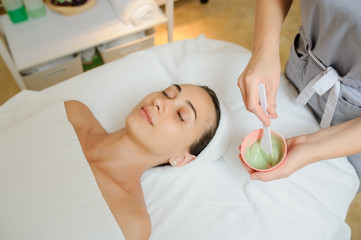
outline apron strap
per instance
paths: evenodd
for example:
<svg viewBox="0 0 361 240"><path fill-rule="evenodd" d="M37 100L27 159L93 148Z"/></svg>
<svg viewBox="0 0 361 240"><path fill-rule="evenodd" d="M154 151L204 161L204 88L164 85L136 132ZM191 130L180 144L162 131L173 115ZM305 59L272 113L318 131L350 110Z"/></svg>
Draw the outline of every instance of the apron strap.
<svg viewBox="0 0 361 240"><path fill-rule="evenodd" d="M304 105L310 100L312 96L316 93L320 96L329 91L329 93L324 112L321 119L320 126L323 128L329 127L331 124L340 91L341 86L338 73L334 68L330 67L325 67L314 54L311 50L308 49L308 52L315 62L324 70L315 76L306 86L299 95L297 99L298 102Z"/></svg>

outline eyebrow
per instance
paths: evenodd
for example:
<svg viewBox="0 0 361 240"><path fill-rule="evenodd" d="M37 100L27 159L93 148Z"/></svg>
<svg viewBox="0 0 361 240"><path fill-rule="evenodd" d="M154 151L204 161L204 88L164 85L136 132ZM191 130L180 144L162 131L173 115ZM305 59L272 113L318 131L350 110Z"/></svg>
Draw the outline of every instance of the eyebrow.
<svg viewBox="0 0 361 240"><path fill-rule="evenodd" d="M188 100L186 101L189 106L190 106L193 111L195 115L195 121L197 118L197 113L192 103Z"/></svg>
<svg viewBox="0 0 361 240"><path fill-rule="evenodd" d="M193 111L195 116L195 121L197 118L197 113L192 103L188 100L186 101L189 106L190 106ZM181 85L175 84L172 85L175 86L178 92L181 92L182 90L183 89L179 86Z"/></svg>
<svg viewBox="0 0 361 240"><path fill-rule="evenodd" d="M175 86L177 88L178 92L181 92L182 90L180 86L181 85L176 84L172 84L172 86Z"/></svg>

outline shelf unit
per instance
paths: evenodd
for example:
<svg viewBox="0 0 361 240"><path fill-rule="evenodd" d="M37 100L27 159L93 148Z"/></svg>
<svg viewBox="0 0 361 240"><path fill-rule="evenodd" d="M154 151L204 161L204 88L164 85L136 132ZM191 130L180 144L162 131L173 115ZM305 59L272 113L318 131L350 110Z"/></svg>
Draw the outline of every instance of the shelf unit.
<svg viewBox="0 0 361 240"><path fill-rule="evenodd" d="M89 48L94 47L119 38L154 27L154 26L167 23L168 37L168 42L172 42L174 19L174 4L173 0L166 0L165 5L165 13L159 8L153 19L145 24L137 26L126 25L117 17L110 3L106 0L98 0L95 6L91 9L74 16L63 16L48 9L45 17L34 20L30 18L26 21L14 25L7 14L0 17L0 21L8 46L7 46L0 40L0 53L4 61L14 78L20 89L27 89L25 82L19 72L71 54L77 53Z"/></svg>

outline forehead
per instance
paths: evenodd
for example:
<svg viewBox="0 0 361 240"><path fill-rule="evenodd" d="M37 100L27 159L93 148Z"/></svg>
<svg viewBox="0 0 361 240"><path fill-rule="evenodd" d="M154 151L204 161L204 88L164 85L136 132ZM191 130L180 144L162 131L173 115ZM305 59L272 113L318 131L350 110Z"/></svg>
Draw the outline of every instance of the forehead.
<svg viewBox="0 0 361 240"><path fill-rule="evenodd" d="M179 88L179 91L186 96L193 97L193 96L196 97L199 95L200 98L204 100L201 101L206 101L207 98L211 98L210 97L206 91L204 89L197 85L187 84L183 84L179 85L179 87L176 84L169 86L177 89Z"/></svg>
<svg viewBox="0 0 361 240"><path fill-rule="evenodd" d="M196 85L187 84L183 84L181 85L180 86L181 90L179 96L183 97L191 102L196 110L198 115L207 120L210 118L213 119L215 118L215 114L214 105L212 99L205 89L202 88ZM175 86L173 86L174 89L178 88Z"/></svg>

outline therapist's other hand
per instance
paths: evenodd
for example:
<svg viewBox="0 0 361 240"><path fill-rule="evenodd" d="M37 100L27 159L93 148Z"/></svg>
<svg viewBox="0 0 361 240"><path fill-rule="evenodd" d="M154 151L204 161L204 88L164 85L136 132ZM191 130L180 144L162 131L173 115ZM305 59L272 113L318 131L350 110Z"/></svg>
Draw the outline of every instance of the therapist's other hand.
<svg viewBox="0 0 361 240"><path fill-rule="evenodd" d="M249 173L252 180L270 181L274 180L288 177L296 171L309 164L313 162L311 158L311 154L307 155L307 148L308 148L305 135L294 137L286 140L287 146L287 153L286 157L281 165L274 169L268 172L259 172L252 169L247 166L243 161L240 154L241 162L243 166Z"/></svg>
<svg viewBox="0 0 361 240"><path fill-rule="evenodd" d="M238 87L240 88L245 106L247 110L255 114L266 126L270 126L270 118L274 119L278 117L276 111L276 96L278 87L280 82L281 70L279 56L279 54L274 54L266 53L260 52L262 53L253 53L253 54L246 67L243 72L238 79ZM265 114L260 105L258 90L259 92L258 87L260 83L264 84L266 88L267 102L267 109L269 116Z"/></svg>

